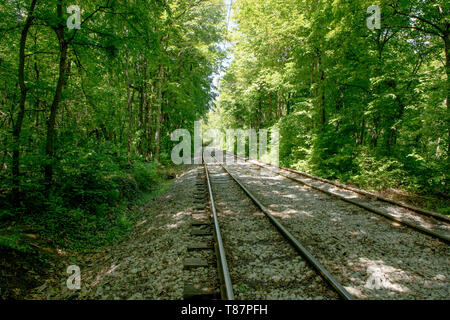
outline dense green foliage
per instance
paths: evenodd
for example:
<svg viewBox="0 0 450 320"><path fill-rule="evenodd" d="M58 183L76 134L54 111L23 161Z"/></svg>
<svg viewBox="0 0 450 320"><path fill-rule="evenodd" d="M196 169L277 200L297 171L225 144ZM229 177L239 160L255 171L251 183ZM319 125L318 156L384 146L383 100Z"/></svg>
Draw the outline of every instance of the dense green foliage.
<svg viewBox="0 0 450 320"><path fill-rule="evenodd" d="M178 128L192 128L195 121L207 112L212 95L212 75L221 61L223 54L216 44L223 39L225 7L221 0L196 1L174 0L139 0L131 1L109 0L96 1L84 0L77 3L62 0L10 0L0 2L0 221L18 220L32 226L41 233L55 239L59 245L88 247L105 243L126 230L129 222L124 214L127 202L137 199L140 194L154 191L164 177L160 165L167 165L172 145L169 133ZM69 29L67 7L76 3L81 9L81 29Z"/></svg>
<svg viewBox="0 0 450 320"><path fill-rule="evenodd" d="M0 212L1 232L17 222L29 226L64 247L88 248L110 242L127 231L132 219L126 211L130 203L158 189L165 176L163 167L170 164L171 132L180 128L192 130L195 121L206 115L214 98L213 77L226 55L221 49L226 37L226 9L223 0L83 0L78 3L81 9L81 29L69 29L67 7L75 3L62 0L5 0L0 3ZM232 34L234 60L221 83L220 95L209 118L209 127L270 129L279 127L281 135L280 156L281 164L374 189L398 188L423 195L448 199L449 145L450 22L448 1L396 0L383 1L347 0L236 0L233 5L237 26ZM367 6L378 3L382 12L381 30L369 30L366 24ZM0 239L0 244L14 247L16 234Z"/></svg>
<svg viewBox="0 0 450 320"><path fill-rule="evenodd" d="M449 188L449 82L450 14L448 1L396 0L383 1L349 0L324 1L316 0L236 0L234 7L234 18L238 26L234 30L234 59L221 84L220 95L209 121L222 127L261 128L279 127L281 133L280 160L281 165L302 169L325 177L349 181L369 188L380 189L394 187L417 193L429 194L448 198ZM370 30L366 23L368 6L376 3L381 9L381 29Z"/></svg>

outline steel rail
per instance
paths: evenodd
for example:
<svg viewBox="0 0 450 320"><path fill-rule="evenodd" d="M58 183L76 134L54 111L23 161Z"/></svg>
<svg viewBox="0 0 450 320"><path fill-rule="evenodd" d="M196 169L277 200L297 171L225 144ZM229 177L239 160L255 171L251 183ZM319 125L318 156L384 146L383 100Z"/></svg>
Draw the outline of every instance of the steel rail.
<svg viewBox="0 0 450 320"><path fill-rule="evenodd" d="M326 183L360 194L373 198L380 201L396 205L405 208L423 215L428 216L447 223L450 223L450 218L442 215L436 212L430 211L410 205L395 201L373 193L335 182L322 178L311 175L307 173L288 168L280 167L280 169L291 172L295 174L302 175L312 179Z"/></svg>
<svg viewBox="0 0 450 320"><path fill-rule="evenodd" d="M330 196L334 197L362 208L369 211L377 214L396 222L417 230L418 231L428 235L442 240L448 244L450 241L450 235L448 235L433 231L416 224L394 216L384 211L378 209L345 197L340 195L323 189L313 185L304 181L275 171L267 167L254 162L250 163L254 165L262 168L289 179L293 181L307 186L311 188L324 193Z"/></svg>
<svg viewBox="0 0 450 320"><path fill-rule="evenodd" d="M331 181L327 179L322 178L300 171L295 170L289 168L279 167L280 170L284 170L295 174L302 175L309 178L326 183L360 194L382 201L388 203L396 205L410 210L436 219L450 224L450 218L449 218L438 213L413 206L392 200L375 194L370 192L359 189L343 184ZM247 161L252 160L247 158L246 158Z"/></svg>
<svg viewBox="0 0 450 320"><path fill-rule="evenodd" d="M232 284L227 262L225 250L223 244L220 228L213 195L209 173L206 163L203 163L206 175L209 196L211 204L211 210L213 215L214 225L214 233L216 241L217 247L217 257L219 269L219 273L223 286L224 291L221 290L222 300L235 300L234 296Z"/></svg>
<svg viewBox="0 0 450 320"><path fill-rule="evenodd" d="M262 211L266 215L270 221L289 242L294 248L298 252L316 269L325 281L331 285L340 296L346 300L353 300L355 299L326 269L320 262L316 260L308 250L304 247L301 244L269 211L237 178L222 164L220 163L213 157L216 162L225 170L240 187L247 195Z"/></svg>
<svg viewBox="0 0 450 320"><path fill-rule="evenodd" d="M379 195L363 190L339 183L326 179L309 174L308 173L284 167L277 167L278 169L290 172L298 175L302 175L309 178L326 183L360 194L373 198L375 200L379 200L388 203L396 205L410 210L436 219L450 224L450 218L436 212L431 211L403 203L395 201ZM257 161L252 159L238 155L235 156L242 158L246 161ZM258 162L262 163L266 165L271 165L269 164L258 160Z"/></svg>

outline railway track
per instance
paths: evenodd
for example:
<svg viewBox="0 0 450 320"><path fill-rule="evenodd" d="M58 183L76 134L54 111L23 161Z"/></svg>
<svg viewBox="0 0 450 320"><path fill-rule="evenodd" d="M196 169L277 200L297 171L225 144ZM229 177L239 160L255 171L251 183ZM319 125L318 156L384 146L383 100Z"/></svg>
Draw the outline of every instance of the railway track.
<svg viewBox="0 0 450 320"><path fill-rule="evenodd" d="M448 243L437 236L434 241L427 232L417 233L415 228L399 228L399 224L384 223L375 215L361 214L363 207L351 209L352 202L336 202L336 197L321 196L298 192L295 188L305 188L306 184L290 179L286 179L272 168L266 169L261 165L246 162L242 165L225 165L214 159L214 163L203 163L200 186L208 204L211 220L207 225L214 240L215 255L220 291L220 295L205 294L206 298L239 299L251 300L258 299L376 299L394 298L405 299L449 298L450 292L448 281L450 276ZM306 195L309 205L338 208L337 212L329 211L327 215L317 214L316 209L303 210L287 206L288 210L282 210L286 198L299 199ZM378 273L384 277L373 289L367 285ZM288 183L295 185L281 188L272 183ZM254 176L266 172L268 176ZM202 292L197 292L196 297L201 297ZM273 197L273 191L279 196ZM198 284L197 288L206 287Z"/></svg>
<svg viewBox="0 0 450 320"><path fill-rule="evenodd" d="M213 217L214 223L214 234L216 246L217 263L219 274L220 279L222 284L221 289L222 294L221 295L223 299L230 300L234 300L234 294L229 271L228 266L226 255L221 234L219 222L217 212L215 207L215 203L211 184L211 180L209 175L209 171L206 164L204 164L204 169L206 177L208 188L208 192L210 204L211 212Z"/></svg>
<svg viewBox="0 0 450 320"><path fill-rule="evenodd" d="M336 299L340 298L348 300L354 299L348 292L320 262L280 223L258 199L245 188L235 176L228 171L226 167L217 163L203 163L204 176L212 222L202 221L201 226L210 226L213 230L215 251L217 259L217 269L220 281L220 298L227 300L234 300L234 290L238 291L239 299ZM203 298L214 298L214 291L201 284L190 285L185 298L201 298L203 293ZM195 261L191 259L187 262L190 267L207 267L208 261L199 259ZM191 248L205 249L209 246L197 244ZM216 195L219 200L218 209L216 209ZM195 223L193 227L198 227L200 223ZM209 235L208 230L202 234ZM200 182L197 186L203 187Z"/></svg>
<svg viewBox="0 0 450 320"><path fill-rule="evenodd" d="M450 250L446 242L439 238L418 232L414 229L376 215L368 215L364 208L342 201L292 180L286 179L272 170L265 170L260 166L255 166L243 161L237 165L231 164L230 159L226 159L228 170L239 179L242 184L263 203L272 213L330 272L338 278L340 283L354 296L361 299L447 299L450 294L450 266L449 262Z"/></svg>
<svg viewBox="0 0 450 320"><path fill-rule="evenodd" d="M226 259L225 255L222 250L220 252L215 251L217 244L222 242L217 241L217 234L215 234L213 226L215 222L213 219L215 215L210 215L214 206L214 201L210 201L209 190L209 184L206 183L206 174L202 168L198 168L194 193L193 210L191 214L190 238L191 240L187 247L188 252L188 256L184 261L185 282L183 296L185 300L192 299L234 299L231 291L231 296L226 293L221 285L223 277L220 282L217 276L218 269L221 264L221 260L216 260L220 253L223 253L223 258ZM218 233L219 239L221 239L220 233ZM227 272L226 264L224 271Z"/></svg>
<svg viewBox="0 0 450 320"><path fill-rule="evenodd" d="M440 214L401 203L355 188L321 178L302 172L287 168L277 167L258 161L236 155L232 155L226 152L226 156L231 156L239 158L255 166L272 172L278 175L316 190L338 199L354 205L381 216L438 239L446 243L450 243L450 219Z"/></svg>

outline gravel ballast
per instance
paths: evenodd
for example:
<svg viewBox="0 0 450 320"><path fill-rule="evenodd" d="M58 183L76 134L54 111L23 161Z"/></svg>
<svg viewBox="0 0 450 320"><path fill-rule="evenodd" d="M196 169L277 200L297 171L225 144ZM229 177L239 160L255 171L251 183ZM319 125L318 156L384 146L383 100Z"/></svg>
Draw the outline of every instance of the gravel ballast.
<svg viewBox="0 0 450 320"><path fill-rule="evenodd" d="M67 289L66 282L69 276L66 272L68 265L61 265L60 269L55 271L55 276L31 292L27 299L106 299L135 300L150 299L155 300L182 299L186 273L183 269L183 262L187 254L187 245L190 239L191 215L195 207L194 198L195 185L198 171L198 166L189 166L171 185L168 191L158 196L143 207L136 208L140 217L131 235L122 242L101 249L91 253L82 255L80 261L76 263L81 268L81 290L75 291Z"/></svg>
<svg viewBox="0 0 450 320"><path fill-rule="evenodd" d="M281 222L338 280L347 290L357 298L366 299L448 299L450 295L450 266L449 262L450 252L448 245L438 240L393 222L362 209L301 185L264 169L246 164L226 166Z"/></svg>
<svg viewBox="0 0 450 320"><path fill-rule="evenodd" d="M209 168L219 221L227 257L231 278L236 299L267 299L271 300L282 299L290 300L301 299L338 299L337 295L324 281L278 232L261 211L257 208L240 188L222 168L210 165Z"/></svg>
<svg viewBox="0 0 450 320"><path fill-rule="evenodd" d="M393 216L417 225L444 235L450 236L450 224L437 219L394 204L375 199L347 189L344 189L326 182L316 180L309 177L294 173L284 170L280 170L276 167L261 163L251 160L250 163L255 163L263 166L273 171L282 175L294 178L321 189L358 202L360 203L376 209L380 209Z"/></svg>
<svg viewBox="0 0 450 320"><path fill-rule="evenodd" d="M448 299L450 295L450 250L447 244L353 205L336 199L271 172L246 163L226 166L355 298L366 299ZM86 254L81 254L75 264L81 268L81 290L69 290L65 284L69 276L66 272L68 265L63 265L28 295L25 299L107 299L134 300L151 299L155 300L182 299L185 283L205 283L211 287L218 287L216 261L213 250L188 251L187 246L195 240L192 234L193 213L198 213L200 205L198 187L203 171L203 166L186 166L185 171L172 182L168 191L144 205L132 209L140 216L130 236L120 242ZM236 299L339 299L337 295L316 272L286 241L269 221L222 168L211 164L210 170L217 211ZM208 267L185 270L183 263L187 257L203 258L209 262ZM205 196L205 213L209 215L208 200Z"/></svg>

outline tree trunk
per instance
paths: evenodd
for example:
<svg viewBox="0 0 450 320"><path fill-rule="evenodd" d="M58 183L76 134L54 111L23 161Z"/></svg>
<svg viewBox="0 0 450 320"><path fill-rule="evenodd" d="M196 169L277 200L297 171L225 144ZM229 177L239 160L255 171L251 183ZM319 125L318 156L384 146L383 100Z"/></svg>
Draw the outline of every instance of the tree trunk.
<svg viewBox="0 0 450 320"><path fill-rule="evenodd" d="M365 119L364 116L361 123L361 127L359 141L359 145L363 145L364 144L365 128ZM358 146L358 143L357 144Z"/></svg>
<svg viewBox="0 0 450 320"><path fill-rule="evenodd" d="M30 6L25 24L21 34L19 54L19 58L18 77L20 89L20 98L18 115L13 130L13 137L14 141L13 146L12 169L12 204L17 207L20 202L19 196L20 190L20 137L25 111L25 106L28 89L26 86L24 70L25 66L25 50L28 33L34 18L33 16L37 0L33 0Z"/></svg>
<svg viewBox="0 0 450 320"><path fill-rule="evenodd" d="M152 119L151 114L153 114L153 96L155 88L153 81L150 87L150 94L147 102L146 103L147 112L146 110L147 124L147 145L146 156L146 160L149 161L153 155L153 151L152 146L153 146L152 131L153 128L152 123Z"/></svg>
<svg viewBox="0 0 450 320"><path fill-rule="evenodd" d="M446 69L446 77L447 75L446 84L446 95L447 117L447 126L448 135L447 156L447 162L450 152L450 100L449 96L450 92L450 38L450 34L445 34L444 37L445 47Z"/></svg>
<svg viewBox="0 0 450 320"><path fill-rule="evenodd" d="M52 184L53 172L54 138L55 134L55 124L59 105L62 99L62 92L65 81L66 72L68 67L67 63L68 43L64 38L64 25L60 23L58 27L55 30L57 37L59 41L60 49L59 74L52 104L50 110L50 115L47 122L46 145L46 150L47 162L44 167L44 175L47 189L48 191ZM58 16L61 20L63 16L63 11L62 4L58 4L57 7Z"/></svg>
<svg viewBox="0 0 450 320"><path fill-rule="evenodd" d="M127 48L126 57L126 73L127 93L127 105L129 134L128 135L128 150L129 154L131 154L132 144L132 122L133 118L132 111L131 90L131 86L129 74L129 55L128 50Z"/></svg>
<svg viewBox="0 0 450 320"><path fill-rule="evenodd" d="M288 96L286 100L286 115L289 115L291 112L291 93L288 93Z"/></svg>
<svg viewBox="0 0 450 320"><path fill-rule="evenodd" d="M156 122L155 135L155 141L154 139L155 145L155 161L159 163L160 145L160 133L161 129L162 111L162 83L164 75L163 65L161 64L160 63L158 74L157 98Z"/></svg>
<svg viewBox="0 0 450 320"><path fill-rule="evenodd" d="M320 124L323 131L325 128L326 121L325 100L325 89L324 85L325 75L324 71L322 69L322 58L320 52L319 54L318 67L320 74L320 84L318 85L320 92L319 109L320 107L319 113L320 111Z"/></svg>

